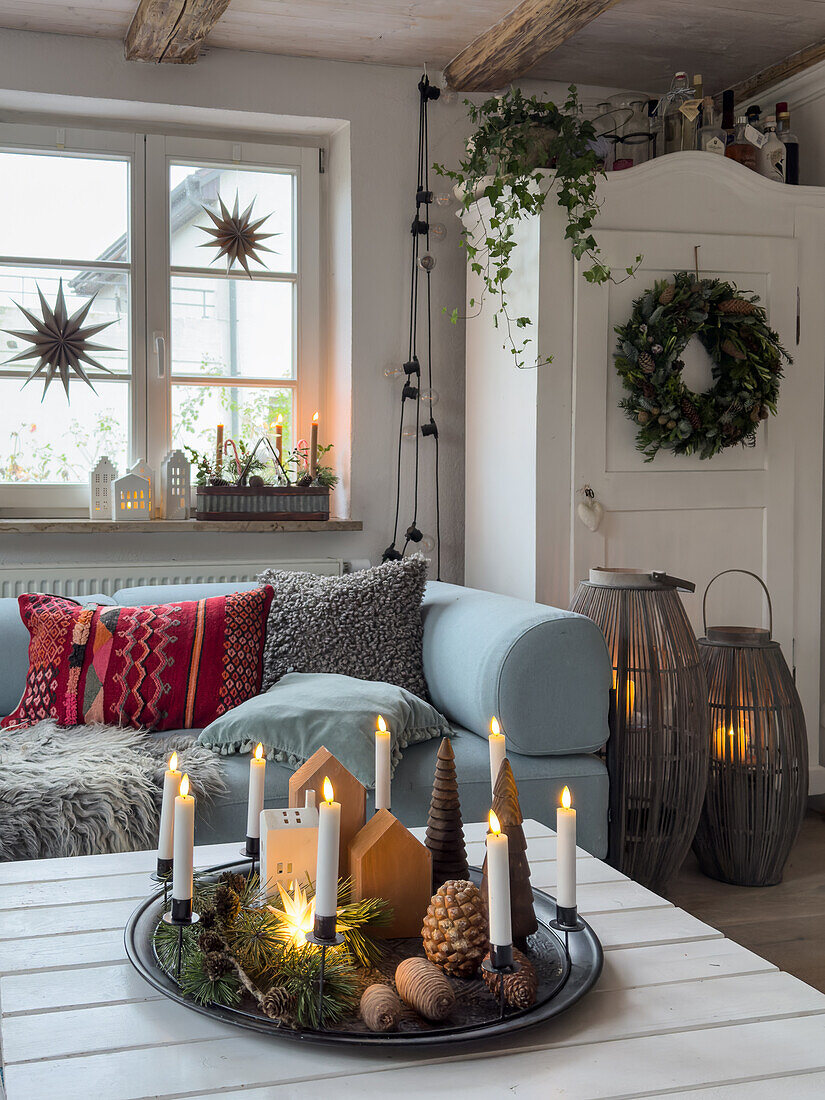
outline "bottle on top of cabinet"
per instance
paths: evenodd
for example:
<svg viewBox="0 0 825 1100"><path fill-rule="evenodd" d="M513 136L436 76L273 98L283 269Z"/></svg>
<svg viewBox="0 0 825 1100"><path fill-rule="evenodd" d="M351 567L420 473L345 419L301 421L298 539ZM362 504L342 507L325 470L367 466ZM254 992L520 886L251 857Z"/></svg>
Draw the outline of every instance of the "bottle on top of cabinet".
<svg viewBox="0 0 825 1100"><path fill-rule="evenodd" d="M746 130L749 126L746 116L742 115L736 118L736 122L733 139L726 147L725 155L752 170L757 170L757 159L758 151L756 146L746 135Z"/></svg>
<svg viewBox="0 0 825 1100"><path fill-rule="evenodd" d="M776 104L777 135L785 147L786 152L785 163L785 182L794 185L799 185L799 144L797 136L790 131L790 119L787 102L783 101Z"/></svg>
<svg viewBox="0 0 825 1100"><path fill-rule="evenodd" d="M729 89L723 92L722 99L722 114L721 127L725 134L726 145L732 144L735 134L734 99L734 91Z"/></svg>
<svg viewBox="0 0 825 1100"><path fill-rule="evenodd" d="M765 120L765 141L758 150L757 169L761 175L776 182L785 183L785 175L786 147L776 133L776 121L773 115L768 115Z"/></svg>
<svg viewBox="0 0 825 1100"><path fill-rule="evenodd" d="M700 151L721 155L725 155L726 143L726 136L725 132L715 119L714 110L714 102L712 97L706 97L703 101L703 124L699 132L698 147Z"/></svg>
<svg viewBox="0 0 825 1100"><path fill-rule="evenodd" d="M690 132L692 128L682 111L682 107L692 96L692 89L686 72L677 72L672 82L670 90L662 100L662 119L663 153L679 152L694 147L690 142Z"/></svg>

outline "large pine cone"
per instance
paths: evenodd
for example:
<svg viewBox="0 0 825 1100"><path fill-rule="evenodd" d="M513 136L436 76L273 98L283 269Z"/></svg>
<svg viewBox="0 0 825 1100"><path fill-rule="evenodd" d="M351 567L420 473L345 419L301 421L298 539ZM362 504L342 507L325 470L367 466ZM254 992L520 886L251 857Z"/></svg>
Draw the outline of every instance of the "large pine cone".
<svg viewBox="0 0 825 1100"><path fill-rule="evenodd" d="M721 345L721 350L736 360L742 360L746 358L746 354L737 347L731 339L725 339Z"/></svg>
<svg viewBox="0 0 825 1100"><path fill-rule="evenodd" d="M720 312L735 315L749 315L755 312L756 306L752 303L740 298L733 298L724 300L718 303L717 308Z"/></svg>
<svg viewBox="0 0 825 1100"><path fill-rule="evenodd" d="M684 416L694 429L698 431L701 427L701 419L695 406L687 397L683 397L681 403L681 410Z"/></svg>
<svg viewBox="0 0 825 1100"><path fill-rule="evenodd" d="M658 298L659 304L664 305L670 304L675 296L675 284L668 283L660 293Z"/></svg>
<svg viewBox="0 0 825 1100"><path fill-rule="evenodd" d="M534 966L522 952L514 948L514 960L520 964L520 969L515 973L503 976L505 1003L510 1007L518 1009L530 1008L536 1002L538 987L538 978ZM500 995L500 984L503 978L498 974L482 969L482 977L488 988L497 999Z"/></svg>
<svg viewBox="0 0 825 1100"><path fill-rule="evenodd" d="M423 946L428 959L440 966L449 974L467 976L475 974L487 947L488 931L483 898L477 886L467 880L449 880L442 885L433 896L429 905L422 930Z"/></svg>
<svg viewBox="0 0 825 1100"><path fill-rule="evenodd" d="M647 374L652 374L654 371L656 366L654 357L646 350L639 351L638 363L643 372Z"/></svg>

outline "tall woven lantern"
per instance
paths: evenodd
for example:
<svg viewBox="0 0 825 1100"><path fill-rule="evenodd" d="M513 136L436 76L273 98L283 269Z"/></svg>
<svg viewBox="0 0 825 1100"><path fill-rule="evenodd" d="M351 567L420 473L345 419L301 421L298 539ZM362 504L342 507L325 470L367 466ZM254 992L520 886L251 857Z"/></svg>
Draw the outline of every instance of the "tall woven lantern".
<svg viewBox="0 0 825 1100"><path fill-rule="evenodd" d="M800 698L779 644L772 639L772 609L769 591L758 575L734 568L714 576L706 589L703 604L704 637L699 640L700 655L707 675L710 712L710 765L705 801L693 846L703 871L711 877L736 885L767 886L781 882L784 865L801 826L806 804L808 768L806 725ZM708 590L715 579L728 573L743 573L757 580L766 595L770 628L720 626L707 628L706 607Z"/></svg>
<svg viewBox="0 0 825 1100"><path fill-rule="evenodd" d="M706 685L696 642L677 590L693 591L695 586L662 573L620 569L592 569L588 580L580 583L570 608L593 619L605 635L613 666L613 696L611 708L611 733L605 750L610 779L609 862L635 880L660 891L684 859L694 835L702 805L708 762Z"/></svg>

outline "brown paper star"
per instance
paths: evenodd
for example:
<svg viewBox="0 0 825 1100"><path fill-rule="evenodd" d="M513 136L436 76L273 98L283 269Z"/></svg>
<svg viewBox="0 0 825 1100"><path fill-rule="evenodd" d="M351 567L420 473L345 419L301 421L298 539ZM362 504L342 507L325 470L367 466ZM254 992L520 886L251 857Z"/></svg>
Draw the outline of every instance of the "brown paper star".
<svg viewBox="0 0 825 1100"><path fill-rule="evenodd" d="M249 276L253 277L248 265L248 260L252 260L264 266L264 262L256 253L260 251L274 251L260 242L278 234L257 232L259 228L272 215L268 215L255 221L250 220L255 198L243 212L239 214L239 202L237 191L232 214L218 195L221 212L220 217L204 206L204 210L214 222L214 227L206 226L198 226L203 231L216 239L205 242L200 246L217 248L218 252L212 262L226 255L227 262L227 273L235 261L239 262Z"/></svg>
<svg viewBox="0 0 825 1100"><path fill-rule="evenodd" d="M45 380L43 399L56 374L60 378L69 401L69 382L73 372L95 392L94 386L81 365L82 361L95 368L110 374L115 373L90 356L89 351L116 350L110 347L89 342L90 338L116 321L111 321L82 327L96 296L92 297L72 315L68 315L61 279L54 308L50 307L38 285L37 289L40 300L42 321L18 303L14 303L34 327L34 331L3 330L32 344L31 348L17 354L8 363L33 359L40 360L23 383L24 387L33 379L42 374Z"/></svg>

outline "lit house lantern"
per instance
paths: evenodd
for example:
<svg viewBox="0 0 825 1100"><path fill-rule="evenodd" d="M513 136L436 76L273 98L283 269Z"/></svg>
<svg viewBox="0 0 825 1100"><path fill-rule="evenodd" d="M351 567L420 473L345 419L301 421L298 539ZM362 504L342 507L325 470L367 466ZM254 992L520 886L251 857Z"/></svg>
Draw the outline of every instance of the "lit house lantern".
<svg viewBox="0 0 825 1100"><path fill-rule="evenodd" d="M694 585L659 572L648 573L627 569L591 569L588 581L580 583L570 608L593 619L604 634L612 660L613 672L610 735L605 752L610 781L610 816L608 828L608 861L630 877L660 892L689 850L701 809L709 755L706 684L693 632L677 590L694 591Z"/></svg>
<svg viewBox="0 0 825 1100"><path fill-rule="evenodd" d="M152 518L151 483L148 479L133 472L129 472L116 480L113 486L113 518L118 521L144 521Z"/></svg>
<svg viewBox="0 0 825 1100"><path fill-rule="evenodd" d="M783 867L800 828L806 804L808 767L806 729L801 703L791 674L778 643L772 639L772 610L769 592L760 578L744 570L727 570L722 573L743 573L757 580L766 594L769 616L769 629L737 626L707 627L706 610L708 586L703 603L704 637L699 640L700 655L707 675L711 725L711 758L705 801L693 846L702 869L709 876L737 885L766 886L781 882Z"/></svg>

